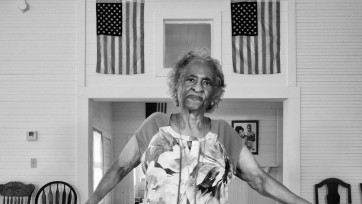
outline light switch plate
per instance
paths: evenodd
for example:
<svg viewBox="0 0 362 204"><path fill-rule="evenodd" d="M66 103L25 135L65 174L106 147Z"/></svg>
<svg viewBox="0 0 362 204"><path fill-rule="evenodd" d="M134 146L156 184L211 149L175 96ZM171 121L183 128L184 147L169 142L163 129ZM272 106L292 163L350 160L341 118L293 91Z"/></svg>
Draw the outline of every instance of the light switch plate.
<svg viewBox="0 0 362 204"><path fill-rule="evenodd" d="M27 132L26 136L28 141L36 141L37 139L37 131L27 131Z"/></svg>
<svg viewBox="0 0 362 204"><path fill-rule="evenodd" d="M37 159L35 158L31 158L31 168L37 168Z"/></svg>

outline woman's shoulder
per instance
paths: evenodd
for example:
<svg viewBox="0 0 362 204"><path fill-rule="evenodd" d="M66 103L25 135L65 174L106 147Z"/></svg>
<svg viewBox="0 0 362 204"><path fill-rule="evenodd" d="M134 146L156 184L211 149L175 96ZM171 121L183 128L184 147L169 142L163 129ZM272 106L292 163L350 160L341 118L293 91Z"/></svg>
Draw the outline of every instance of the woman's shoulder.
<svg viewBox="0 0 362 204"><path fill-rule="evenodd" d="M155 119L164 119L168 117L168 114L161 112L155 112L153 113L146 118Z"/></svg>
<svg viewBox="0 0 362 204"><path fill-rule="evenodd" d="M229 123L222 119L211 119L212 123L218 125L216 126L226 127L230 126L231 127L229 124Z"/></svg>
<svg viewBox="0 0 362 204"><path fill-rule="evenodd" d="M228 122L222 119L211 119L211 122L212 132L218 133L220 134L222 132L226 132L224 131L228 132L232 130L234 131L234 130Z"/></svg>
<svg viewBox="0 0 362 204"><path fill-rule="evenodd" d="M169 117L171 117L167 114L160 112L156 112L154 113L153 113L149 116L147 118L145 122L148 123L152 123L163 124L160 126L167 125L169 122Z"/></svg>

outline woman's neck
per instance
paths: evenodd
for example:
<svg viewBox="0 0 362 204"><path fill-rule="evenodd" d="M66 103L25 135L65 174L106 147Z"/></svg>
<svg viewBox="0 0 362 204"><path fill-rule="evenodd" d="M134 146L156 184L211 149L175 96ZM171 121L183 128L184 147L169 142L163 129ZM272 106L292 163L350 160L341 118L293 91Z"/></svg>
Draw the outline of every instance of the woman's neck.
<svg viewBox="0 0 362 204"><path fill-rule="evenodd" d="M203 113L191 113L187 111L181 111L180 113L175 115L174 126L176 126L180 133L182 132L182 133L199 137L199 138L204 136L210 129L211 128L209 119L205 117Z"/></svg>

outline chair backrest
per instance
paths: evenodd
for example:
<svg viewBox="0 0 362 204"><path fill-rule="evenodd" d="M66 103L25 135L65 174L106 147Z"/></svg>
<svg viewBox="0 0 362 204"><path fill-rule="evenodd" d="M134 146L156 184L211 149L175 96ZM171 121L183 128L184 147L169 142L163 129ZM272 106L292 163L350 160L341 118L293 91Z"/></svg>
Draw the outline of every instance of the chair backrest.
<svg viewBox="0 0 362 204"><path fill-rule="evenodd" d="M328 178L315 185L315 203L318 204L319 204L318 197L318 188L323 187L321 186L327 185L327 194L326 198L327 200L327 204L339 204L340 202L340 196L338 193L338 186L340 185L346 188L347 188L348 192L347 198L348 200L348 204L351 204L351 188L350 184L348 184L339 179L335 178Z"/></svg>
<svg viewBox="0 0 362 204"><path fill-rule="evenodd" d="M26 185L20 182L8 182L8 183L0 185L0 195L3 196L3 203L6 204L30 204L31 198L31 196L35 188L34 184L30 184Z"/></svg>
<svg viewBox="0 0 362 204"><path fill-rule="evenodd" d="M65 182L61 181L54 181L46 184L40 188L36 195L35 200L35 204L41 203L44 204L77 204L77 196L76 192L73 187L69 184Z"/></svg>

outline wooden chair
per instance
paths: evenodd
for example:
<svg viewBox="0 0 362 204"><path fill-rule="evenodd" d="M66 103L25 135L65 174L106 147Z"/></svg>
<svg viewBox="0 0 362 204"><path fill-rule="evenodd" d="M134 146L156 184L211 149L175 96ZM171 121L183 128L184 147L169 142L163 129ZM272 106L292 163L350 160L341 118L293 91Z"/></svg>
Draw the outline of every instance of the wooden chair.
<svg viewBox="0 0 362 204"><path fill-rule="evenodd" d="M3 196L3 203L6 204L30 204L31 198L31 196L35 188L34 184L30 184L26 185L20 182L8 182L8 183L0 185L0 195Z"/></svg>
<svg viewBox="0 0 362 204"><path fill-rule="evenodd" d="M346 188L347 188L348 192L348 204L351 204L351 188L350 184L348 184L339 179L335 178L328 178L315 185L315 203L318 204L319 204L318 197L318 188L323 187L321 186L327 185L327 194L326 198L327 200L327 204L339 204L340 202L340 196L338 193L338 186L340 185Z"/></svg>
<svg viewBox="0 0 362 204"><path fill-rule="evenodd" d="M46 184L40 188L36 195L35 200L35 204L41 203L44 204L77 204L77 196L76 192L73 187L69 184L65 182L61 181L54 181Z"/></svg>

